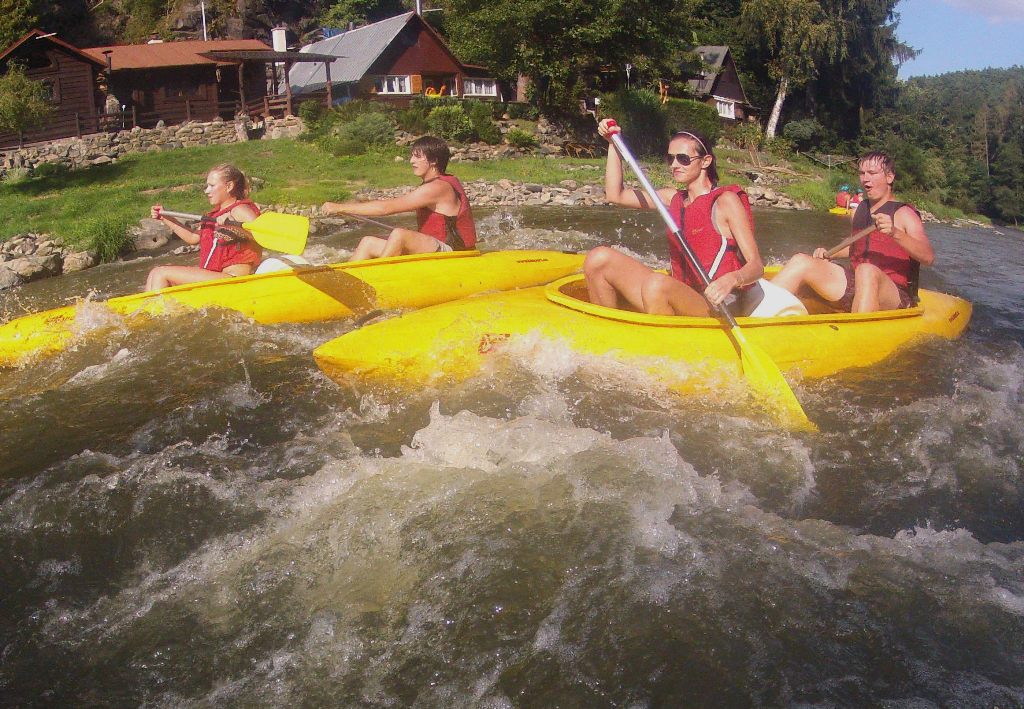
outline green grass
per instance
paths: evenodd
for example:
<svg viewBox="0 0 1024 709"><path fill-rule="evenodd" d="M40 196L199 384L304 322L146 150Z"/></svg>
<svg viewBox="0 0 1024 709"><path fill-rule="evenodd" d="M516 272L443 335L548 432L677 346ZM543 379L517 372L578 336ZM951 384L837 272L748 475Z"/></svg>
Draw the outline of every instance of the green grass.
<svg viewBox="0 0 1024 709"><path fill-rule="evenodd" d="M175 211L203 212L209 209L202 191L206 172L217 163L231 162L263 183L251 195L259 204L321 205L324 201L347 199L360 188L392 188L416 183L407 160L408 150L397 147L357 156L335 157L320 152L314 144L287 139L193 148L128 156L116 163L11 183L0 182L0 241L27 231L50 233L82 248L95 248L108 258L115 256L127 227L148 215L150 205L159 203ZM450 169L464 181L507 179L553 185L564 179L601 183L603 160L525 158L451 164Z"/></svg>
<svg viewBox="0 0 1024 709"><path fill-rule="evenodd" d="M252 196L258 203L309 206L346 199L363 187L382 189L416 184L408 163L408 149L390 147L358 156L334 157L319 150L314 143L286 139L183 149L129 156L113 164L0 184L0 241L27 231L51 233L80 248L93 248L107 259L115 258L126 239L126 228L148 215L150 205L159 203L174 211L203 212L209 209L202 191L206 172L217 163L232 162L261 183ZM603 186L603 157L591 159L528 157L451 164L450 170L465 182L507 180L553 185L567 179ZM794 166L800 173L813 173L817 179L800 180L776 189L825 210L834 205L834 193L825 170L803 163ZM745 151L718 151L721 181L750 184L743 165L749 156ZM671 180L663 162L646 160L643 167L654 184L670 184ZM918 204L943 219L962 218L961 212L924 198Z"/></svg>

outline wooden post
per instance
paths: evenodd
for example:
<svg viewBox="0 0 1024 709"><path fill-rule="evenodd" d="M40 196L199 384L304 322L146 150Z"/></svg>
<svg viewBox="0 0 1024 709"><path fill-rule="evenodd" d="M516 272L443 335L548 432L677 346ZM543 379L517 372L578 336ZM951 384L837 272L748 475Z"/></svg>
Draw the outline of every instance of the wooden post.
<svg viewBox="0 0 1024 709"><path fill-rule="evenodd" d="M191 114L191 110L190 101L187 95L185 99L186 117L186 121L190 123L192 119Z"/></svg>
<svg viewBox="0 0 1024 709"><path fill-rule="evenodd" d="M138 125L137 120L137 108L133 103L132 110L132 129Z"/></svg>
<svg viewBox="0 0 1024 709"><path fill-rule="evenodd" d="M332 85L330 67L331 62L324 62L325 66L326 84L326 98L327 108L330 109L333 104Z"/></svg>
<svg viewBox="0 0 1024 709"><path fill-rule="evenodd" d="M244 62L240 61L238 65L238 72L239 92L241 107L241 112L243 115L247 115L248 111L246 103L244 83Z"/></svg>
<svg viewBox="0 0 1024 709"><path fill-rule="evenodd" d="M263 107L264 105L263 116L265 118L270 116L270 109L269 98L264 94L263 101Z"/></svg>
<svg viewBox="0 0 1024 709"><path fill-rule="evenodd" d="M292 97L292 93L290 85L290 81L285 80L285 85L287 98L286 111L286 115L293 115ZM290 72L291 62L286 60L285 65L285 72L286 78Z"/></svg>

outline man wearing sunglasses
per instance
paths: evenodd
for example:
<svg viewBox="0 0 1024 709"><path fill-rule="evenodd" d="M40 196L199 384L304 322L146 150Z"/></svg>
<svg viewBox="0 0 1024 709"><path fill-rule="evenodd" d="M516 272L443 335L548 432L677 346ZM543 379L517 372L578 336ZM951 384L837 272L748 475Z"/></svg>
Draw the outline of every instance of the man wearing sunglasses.
<svg viewBox="0 0 1024 709"><path fill-rule="evenodd" d="M916 304L920 264L929 265L934 261L934 252L917 211L912 205L896 201L893 190L895 174L892 158L883 152L869 152L859 160L859 177L866 199L857 206L852 221L852 233L874 225L874 230L831 257L825 248L816 248L811 256L801 253L790 259L772 282L797 295L806 285L836 309L845 312L868 312L906 308ZM849 263L842 265L831 262L830 258L849 258Z"/></svg>
<svg viewBox="0 0 1024 709"><path fill-rule="evenodd" d="M625 254L606 246L595 248L587 256L584 266L590 302L607 307L625 307L649 314L708 316L722 303L736 316L749 316L764 296L757 282L763 273L763 264L754 238L752 216L747 195L736 185L719 186L715 157L706 138L695 132L681 131L671 137L665 159L674 180L680 187L662 187L657 193L677 224L681 225L687 242L711 280L706 289L698 273L689 262L672 232L666 230L671 262L671 276L656 271ZM656 209L641 190L624 188L622 159L615 147L610 145L606 164L605 185L606 198L611 204L640 209ZM598 133L606 139L620 130L614 120L606 119L599 122Z"/></svg>

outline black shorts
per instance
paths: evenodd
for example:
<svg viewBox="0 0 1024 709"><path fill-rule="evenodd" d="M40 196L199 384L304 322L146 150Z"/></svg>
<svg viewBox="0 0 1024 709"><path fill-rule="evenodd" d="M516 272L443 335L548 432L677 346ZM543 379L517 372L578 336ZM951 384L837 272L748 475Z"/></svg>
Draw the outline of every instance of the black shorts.
<svg viewBox="0 0 1024 709"><path fill-rule="evenodd" d="M852 308L854 299L855 281L855 272L853 267L849 262L842 265L846 278L846 289L840 300L830 302L837 309L844 312L852 312ZM897 309L903 309L911 307L916 303L908 290L897 285L896 286L899 295L900 301Z"/></svg>

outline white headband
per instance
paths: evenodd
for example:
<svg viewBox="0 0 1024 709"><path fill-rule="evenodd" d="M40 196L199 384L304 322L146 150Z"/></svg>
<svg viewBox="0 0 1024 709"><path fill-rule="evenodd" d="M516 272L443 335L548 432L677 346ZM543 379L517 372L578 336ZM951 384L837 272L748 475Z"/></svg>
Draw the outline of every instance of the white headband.
<svg viewBox="0 0 1024 709"><path fill-rule="evenodd" d="M690 137L695 140L698 144L705 152L704 154L706 155L710 154L710 152L701 139L697 136L692 133L685 131L678 131L671 136L674 138L681 135Z"/></svg>

